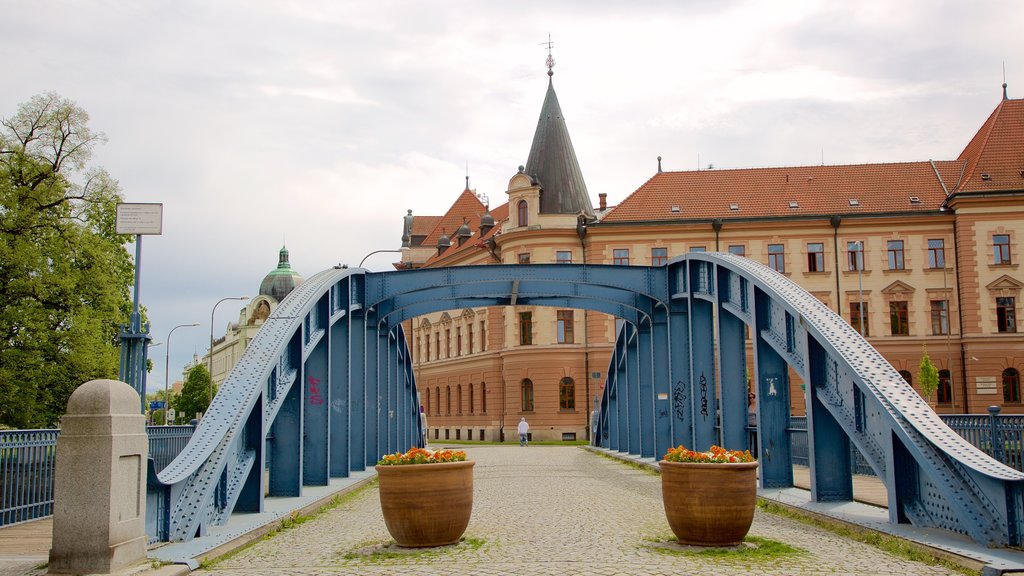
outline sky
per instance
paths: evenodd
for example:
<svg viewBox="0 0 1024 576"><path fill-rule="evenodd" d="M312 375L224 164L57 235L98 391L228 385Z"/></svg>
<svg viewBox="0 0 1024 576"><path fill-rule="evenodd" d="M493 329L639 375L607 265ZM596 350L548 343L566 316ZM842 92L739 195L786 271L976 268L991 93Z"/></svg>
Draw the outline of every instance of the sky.
<svg viewBox="0 0 1024 576"><path fill-rule="evenodd" d="M278 251L286 243L294 270L307 277L341 262L354 266L373 250L399 248L403 214L442 214L467 184L496 206L505 202L507 182L526 160L548 81L545 59L551 34L555 87L593 203L603 191L614 206L655 174L659 155L665 170L872 163L956 158L1002 97L1004 70L1010 98L1024 97L1024 36L1014 31L1024 19L1021 0L969 0L762 1L591 0L498 2L387 0L364 1L118 0L0 0L0 116L9 117L33 95L55 90L89 112L91 127L109 139L95 151L90 165L104 167L119 181L125 201L163 203L163 234L143 237L140 299L152 323L154 369L149 375L148 390L162 389L168 359L172 383L192 356L208 350L213 305L223 297L256 296L261 279L277 265ZM213 325L217 337L238 317L241 301L220 304ZM387 270L398 254L370 256L365 268ZM194 324L176 331L168 349L167 334L175 325Z"/></svg>

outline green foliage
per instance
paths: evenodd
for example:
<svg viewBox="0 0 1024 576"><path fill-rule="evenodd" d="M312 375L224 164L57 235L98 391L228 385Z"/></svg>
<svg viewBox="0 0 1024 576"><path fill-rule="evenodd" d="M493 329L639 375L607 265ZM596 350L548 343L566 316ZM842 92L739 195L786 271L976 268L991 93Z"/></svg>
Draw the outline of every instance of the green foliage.
<svg viewBox="0 0 1024 576"><path fill-rule="evenodd" d="M88 114L71 101L53 93L34 96L20 106L14 116L0 120L0 279L0 407L0 423L20 428L53 426L64 412L71 392L86 380L118 377L118 332L131 310L129 288L133 282L133 263L124 245L131 238L115 235L115 205L121 199L117 182L101 169L87 167L93 147L106 139L88 128Z"/></svg>
<svg viewBox="0 0 1024 576"><path fill-rule="evenodd" d="M205 413L209 404L210 386L210 378L209 373L204 364L198 364L190 370L180 393L172 399L172 404L177 413L177 421L186 423L194 417L198 411Z"/></svg>
<svg viewBox="0 0 1024 576"><path fill-rule="evenodd" d="M925 349L919 366L918 379L924 398L928 398L934 393L938 386L939 380L938 370L932 362L929 357Z"/></svg>

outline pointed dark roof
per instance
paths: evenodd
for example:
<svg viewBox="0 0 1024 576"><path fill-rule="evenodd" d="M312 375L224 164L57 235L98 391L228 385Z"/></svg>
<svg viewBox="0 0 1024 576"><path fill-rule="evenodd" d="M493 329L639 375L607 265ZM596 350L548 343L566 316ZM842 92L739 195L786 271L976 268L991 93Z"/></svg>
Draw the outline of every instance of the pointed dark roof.
<svg viewBox="0 0 1024 576"><path fill-rule="evenodd" d="M551 79L550 80L524 172L539 181L542 190L540 208L540 213L559 214L577 214L582 212L590 218L594 218L594 212Z"/></svg>

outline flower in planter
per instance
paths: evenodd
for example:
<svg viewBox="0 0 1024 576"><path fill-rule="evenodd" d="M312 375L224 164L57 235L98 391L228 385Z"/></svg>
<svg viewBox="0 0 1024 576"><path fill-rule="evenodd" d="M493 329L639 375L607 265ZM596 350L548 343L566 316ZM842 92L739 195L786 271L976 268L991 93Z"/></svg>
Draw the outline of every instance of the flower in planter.
<svg viewBox="0 0 1024 576"><path fill-rule="evenodd" d="M735 463L752 462L755 460L749 451L728 450L716 445L711 446L709 450L705 452L700 452L689 450L681 445L675 448L669 448L664 457L664 461L673 462L706 463Z"/></svg>
<svg viewBox="0 0 1024 576"><path fill-rule="evenodd" d="M419 464L428 464L465 461L467 459L465 451L459 450L439 450L435 451L422 448L414 447L405 453L397 452L393 454L389 454L385 455L378 461L378 465L385 466Z"/></svg>

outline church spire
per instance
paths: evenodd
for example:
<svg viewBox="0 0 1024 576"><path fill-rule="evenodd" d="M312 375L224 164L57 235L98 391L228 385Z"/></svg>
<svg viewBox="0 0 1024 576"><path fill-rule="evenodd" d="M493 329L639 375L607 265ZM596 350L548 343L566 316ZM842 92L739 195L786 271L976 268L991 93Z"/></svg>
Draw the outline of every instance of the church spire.
<svg viewBox="0 0 1024 576"><path fill-rule="evenodd" d="M542 189L540 207L540 214L583 214L589 219L594 218L594 210L571 141L552 82L554 60L551 54L552 43L549 36L547 44L549 53L546 62L548 69L549 83L524 172L539 183Z"/></svg>

